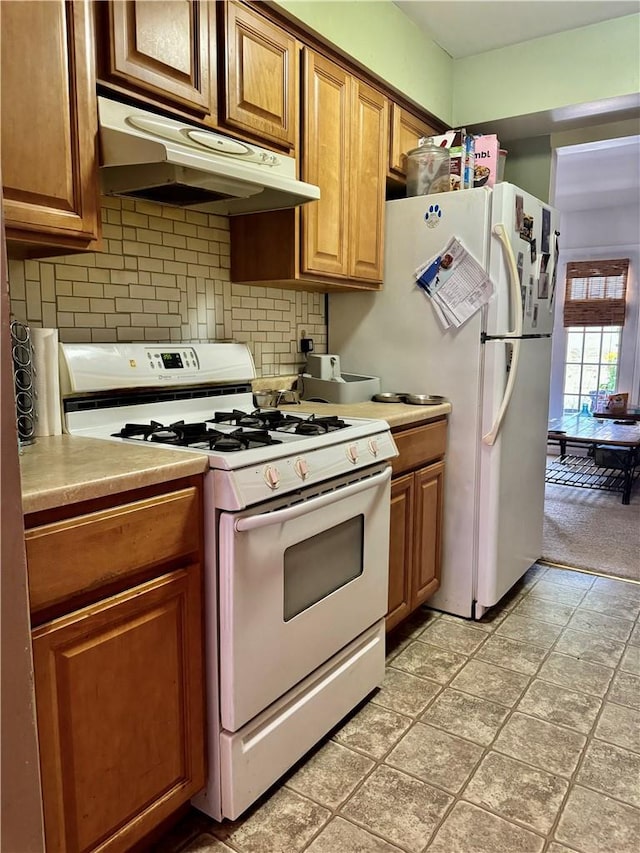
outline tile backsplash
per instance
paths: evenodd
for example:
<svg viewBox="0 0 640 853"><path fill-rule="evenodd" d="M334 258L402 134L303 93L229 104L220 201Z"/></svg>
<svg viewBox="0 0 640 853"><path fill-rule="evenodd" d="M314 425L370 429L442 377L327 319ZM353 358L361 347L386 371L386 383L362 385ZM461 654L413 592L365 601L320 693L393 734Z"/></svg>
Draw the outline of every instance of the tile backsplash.
<svg viewBox="0 0 640 853"><path fill-rule="evenodd" d="M25 261L9 260L9 282L12 317L33 326L57 327L62 342L206 341L230 339L249 344L259 376L294 374L304 364L305 356L298 352L300 331L313 338L316 352L325 352L327 337L324 294L230 283L230 241L227 217L126 199L107 197L101 198L104 251Z"/></svg>

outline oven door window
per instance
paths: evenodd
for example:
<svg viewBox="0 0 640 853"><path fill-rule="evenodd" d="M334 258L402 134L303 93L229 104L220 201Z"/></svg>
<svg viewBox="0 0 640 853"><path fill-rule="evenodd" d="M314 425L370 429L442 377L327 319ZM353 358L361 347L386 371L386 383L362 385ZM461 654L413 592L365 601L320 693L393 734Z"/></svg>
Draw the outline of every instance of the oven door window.
<svg viewBox="0 0 640 853"><path fill-rule="evenodd" d="M359 576L363 574L364 526L364 515L358 515L287 548L284 554L284 603L283 614L285 623Z"/></svg>

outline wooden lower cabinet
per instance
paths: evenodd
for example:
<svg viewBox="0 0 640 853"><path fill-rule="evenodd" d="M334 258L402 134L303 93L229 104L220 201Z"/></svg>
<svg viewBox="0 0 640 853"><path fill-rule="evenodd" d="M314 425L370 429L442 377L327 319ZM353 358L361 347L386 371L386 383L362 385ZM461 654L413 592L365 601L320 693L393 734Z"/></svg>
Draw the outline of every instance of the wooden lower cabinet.
<svg viewBox="0 0 640 853"><path fill-rule="evenodd" d="M391 500L388 612L386 619L387 630L394 628L430 597L439 588L442 542L444 479L445 464L442 459L446 437L446 422L442 421L435 425L431 424L394 435L401 455L393 463L394 471L411 469L392 479ZM437 461L423 464L435 457Z"/></svg>
<svg viewBox="0 0 640 853"><path fill-rule="evenodd" d="M189 544L174 537L173 557L128 585L111 595L94 595L95 600L51 618L32 629L35 688L47 852L129 851L175 812L205 785L203 630L199 523ZM96 542L103 538L107 509L77 516L79 540L87 550L86 563L92 564L89 544L94 526ZM58 534L67 542L71 521L65 518L27 531L27 555L41 553L29 548L30 534L49 527L52 540ZM132 512L147 514L151 526L157 519L153 499L147 497L124 506ZM197 512L201 507L199 490L185 488L174 493L180 502L192 498ZM172 493L157 496L165 505ZM54 558L49 570L60 568ZM139 569L146 557L139 553ZM115 561L122 548L114 547Z"/></svg>

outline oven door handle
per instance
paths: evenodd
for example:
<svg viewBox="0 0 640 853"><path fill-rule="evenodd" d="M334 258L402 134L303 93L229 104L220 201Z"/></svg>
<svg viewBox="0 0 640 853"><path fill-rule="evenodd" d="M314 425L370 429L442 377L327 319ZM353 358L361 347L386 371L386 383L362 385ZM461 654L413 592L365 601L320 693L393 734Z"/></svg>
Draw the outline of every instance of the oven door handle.
<svg viewBox="0 0 640 853"><path fill-rule="evenodd" d="M383 471L372 476L349 485L332 490L332 491L285 508L262 514L247 516L236 519L234 527L237 532L243 532L281 523L300 517L339 500L350 497L380 485L391 479L391 466L387 466Z"/></svg>

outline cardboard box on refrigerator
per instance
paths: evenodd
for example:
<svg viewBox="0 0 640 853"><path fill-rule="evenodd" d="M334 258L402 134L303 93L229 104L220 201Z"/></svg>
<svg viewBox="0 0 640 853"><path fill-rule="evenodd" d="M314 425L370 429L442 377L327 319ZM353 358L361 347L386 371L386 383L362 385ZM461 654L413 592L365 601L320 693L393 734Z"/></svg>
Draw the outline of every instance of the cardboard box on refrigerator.
<svg viewBox="0 0 640 853"><path fill-rule="evenodd" d="M474 187L485 186L493 187L497 181L500 145L497 134L475 135L474 144Z"/></svg>
<svg viewBox="0 0 640 853"><path fill-rule="evenodd" d="M450 190L458 190L472 187L473 163L473 138L464 128L448 131L444 134L420 138L419 145L429 141L438 146L449 149L450 159Z"/></svg>

